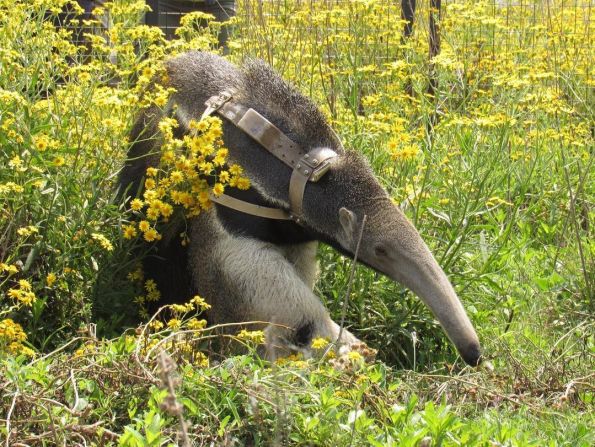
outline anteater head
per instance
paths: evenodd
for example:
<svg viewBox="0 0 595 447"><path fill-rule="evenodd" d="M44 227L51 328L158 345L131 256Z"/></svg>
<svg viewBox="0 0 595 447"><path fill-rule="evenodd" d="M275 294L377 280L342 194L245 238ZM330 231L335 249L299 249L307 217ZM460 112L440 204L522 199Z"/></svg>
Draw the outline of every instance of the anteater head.
<svg viewBox="0 0 595 447"><path fill-rule="evenodd" d="M409 288L430 308L465 361L474 367L480 363L481 352L478 337L461 303L448 279L417 231L398 207L394 205L375 177L367 162L358 154L348 151L335 159L329 172L317 183L310 183L306 188L304 199L305 224L328 236L332 244L354 256L364 215L367 216L358 253L358 260Z"/></svg>

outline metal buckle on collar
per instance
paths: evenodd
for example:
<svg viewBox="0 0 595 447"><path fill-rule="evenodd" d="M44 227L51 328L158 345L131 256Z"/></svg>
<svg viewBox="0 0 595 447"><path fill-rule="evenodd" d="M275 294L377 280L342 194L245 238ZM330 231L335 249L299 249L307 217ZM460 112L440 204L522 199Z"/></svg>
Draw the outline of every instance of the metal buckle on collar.
<svg viewBox="0 0 595 447"><path fill-rule="evenodd" d="M211 97L205 102L206 108L201 117L201 120L219 110L221 107L232 99L235 92L233 89L223 91L217 95Z"/></svg>
<svg viewBox="0 0 595 447"><path fill-rule="evenodd" d="M327 173L331 166L330 160L338 155L334 151L328 148L317 148L304 155L299 161L295 167L301 174L308 178L309 181L316 182Z"/></svg>
<svg viewBox="0 0 595 447"><path fill-rule="evenodd" d="M306 186L308 182L317 182L327 173L331 166L331 160L337 157L337 153L331 149L322 147L324 148L315 148L300 158L294 169L290 178L289 191L289 201L292 219L297 223L300 224L303 218L303 198Z"/></svg>

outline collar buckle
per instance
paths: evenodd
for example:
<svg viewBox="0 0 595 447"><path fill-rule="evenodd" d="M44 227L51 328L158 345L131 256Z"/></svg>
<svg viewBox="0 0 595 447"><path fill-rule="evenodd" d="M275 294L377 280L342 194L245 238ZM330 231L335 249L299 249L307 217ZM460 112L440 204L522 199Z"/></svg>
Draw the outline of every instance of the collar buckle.
<svg viewBox="0 0 595 447"><path fill-rule="evenodd" d="M307 177L308 181L316 182L322 178L327 173L331 166L331 159L337 157L337 153L328 148L316 148L303 156L295 166L295 170L299 171L303 176Z"/></svg>
<svg viewBox="0 0 595 447"><path fill-rule="evenodd" d="M225 104L231 100L236 92L234 89L229 89L221 92L217 95L212 96L205 102L206 108L201 117L201 120L207 117L220 110Z"/></svg>

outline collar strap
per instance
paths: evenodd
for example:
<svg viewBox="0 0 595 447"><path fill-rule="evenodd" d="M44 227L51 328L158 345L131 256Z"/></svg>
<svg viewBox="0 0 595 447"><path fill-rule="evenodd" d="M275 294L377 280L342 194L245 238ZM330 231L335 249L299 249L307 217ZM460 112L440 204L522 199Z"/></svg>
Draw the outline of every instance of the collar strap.
<svg viewBox="0 0 595 447"><path fill-rule="evenodd" d="M242 130L278 159L293 169L289 187L289 196L290 212L280 209L264 207L245 202L223 194L217 197L210 196L214 202L241 212L261 217L276 219L291 219L300 224L303 213L303 197L307 182L316 182L326 174L330 168L332 159L338 156L335 152L328 148L316 148L307 152L258 112L233 101L235 90L227 90L210 98L205 103L206 107L201 119L216 112Z"/></svg>
<svg viewBox="0 0 595 447"><path fill-rule="evenodd" d="M220 205L239 211L243 213L265 218L279 220L291 220L292 218L290 214L286 211L281 209L262 206L247 202L225 194L217 196L210 194L210 200Z"/></svg>

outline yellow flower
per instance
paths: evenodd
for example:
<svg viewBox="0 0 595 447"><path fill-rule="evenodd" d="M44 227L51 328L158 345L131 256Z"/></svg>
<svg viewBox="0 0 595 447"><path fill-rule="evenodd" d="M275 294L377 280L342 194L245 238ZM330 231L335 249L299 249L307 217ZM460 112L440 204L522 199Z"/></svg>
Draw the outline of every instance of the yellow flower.
<svg viewBox="0 0 595 447"><path fill-rule="evenodd" d="M131 239L137 236L137 231L134 225L126 225L124 226L123 227L123 235L125 239Z"/></svg>
<svg viewBox="0 0 595 447"><path fill-rule="evenodd" d="M363 357L359 352L355 351L350 351L347 355L348 359L352 361L363 361Z"/></svg>
<svg viewBox="0 0 595 447"><path fill-rule="evenodd" d="M263 331L250 331L243 329L238 333L236 337L240 340L250 342L257 344L263 344L265 341L265 336Z"/></svg>
<svg viewBox="0 0 595 447"><path fill-rule="evenodd" d="M140 211L144 205L143 201L137 198L134 198L130 203L130 208L135 211Z"/></svg>
<svg viewBox="0 0 595 447"><path fill-rule="evenodd" d="M0 339L4 339L8 341L15 341L20 342L25 341L27 337L20 324L14 322L11 318L0 321Z"/></svg>
<svg viewBox="0 0 595 447"><path fill-rule="evenodd" d="M155 207L149 207L146 212L147 218L154 221L158 219L160 214L160 209Z"/></svg>
<svg viewBox="0 0 595 447"><path fill-rule="evenodd" d="M186 303L188 304L172 304L169 306L171 310L175 313L186 313L191 311L195 308L194 307L191 303Z"/></svg>
<svg viewBox="0 0 595 447"><path fill-rule="evenodd" d="M303 358L300 352L297 354L291 354L285 357L281 357L276 360L276 363L280 365L285 365L290 363L299 362L303 361Z"/></svg>
<svg viewBox="0 0 595 447"><path fill-rule="evenodd" d="M224 165L226 161L226 160L224 157L220 156L216 156L215 158L214 156L213 163L214 165L219 167Z"/></svg>
<svg viewBox="0 0 595 447"><path fill-rule="evenodd" d="M207 310L211 308L211 305L206 302L203 298L198 295L195 295L190 301L191 303L195 305L198 310L203 310L201 311Z"/></svg>
<svg viewBox="0 0 595 447"><path fill-rule="evenodd" d="M12 288L8 290L8 296L21 303L27 306L31 306L36 299L34 292L30 291L30 286L26 288L22 287L18 289ZM25 281L24 279L20 281Z"/></svg>
<svg viewBox="0 0 595 447"><path fill-rule="evenodd" d="M12 168L16 169L17 170L22 170L19 168L21 168L23 164L23 160L17 155L16 155L9 161L8 165Z"/></svg>
<svg viewBox="0 0 595 447"><path fill-rule="evenodd" d="M312 340L311 347L314 349L322 349L327 347L329 343L329 342L326 338L322 338L318 337L320 338L315 338Z"/></svg>
<svg viewBox="0 0 595 447"><path fill-rule="evenodd" d="M154 320L149 323L149 328L153 330L154 331L158 331L164 327L164 325L162 321L156 320Z"/></svg>
<svg viewBox="0 0 595 447"><path fill-rule="evenodd" d="M32 287L29 281L25 280L26 279L23 279L19 280L19 287L24 290L29 291L30 291Z"/></svg>
<svg viewBox="0 0 595 447"><path fill-rule="evenodd" d="M151 242L155 240L159 240L161 239L161 235L153 228L149 228L149 229L145 231L143 236L144 238L147 242Z"/></svg>
<svg viewBox="0 0 595 447"><path fill-rule="evenodd" d="M140 281L144 278L144 273L141 266L140 266L135 269L135 270L128 273L127 277L131 282Z"/></svg>
<svg viewBox="0 0 595 447"><path fill-rule="evenodd" d="M106 250L107 251L112 251L114 247L113 246L111 242L103 235L99 233L92 233L91 235L92 239L98 242L102 248Z"/></svg>
<svg viewBox="0 0 595 447"><path fill-rule="evenodd" d="M167 326L171 329L177 329L181 326L181 322L179 319L173 318L167 322Z"/></svg>
<svg viewBox="0 0 595 447"><path fill-rule="evenodd" d="M173 213L173 207L169 204L165 203L161 203L159 207L160 212L162 216L166 219L170 217Z"/></svg>
<svg viewBox="0 0 595 447"><path fill-rule="evenodd" d="M52 286L55 282L57 278L55 274L53 273L49 273L46 277L46 283L48 287L52 287Z"/></svg>
<svg viewBox="0 0 595 447"><path fill-rule="evenodd" d="M217 196L219 196L224 193L224 189L225 189L224 185L218 182L219 183L215 183L212 190L214 195Z"/></svg>
<svg viewBox="0 0 595 447"><path fill-rule="evenodd" d="M175 154L173 150L165 150L162 154L161 159L161 163L166 164L171 164L175 159Z"/></svg>
<svg viewBox="0 0 595 447"><path fill-rule="evenodd" d="M49 138L45 135L37 135L33 138L33 142L38 151L42 152L46 150L48 148L49 144Z"/></svg>
<svg viewBox="0 0 595 447"><path fill-rule="evenodd" d="M149 230L150 228L150 224L148 221L144 220L143 220L139 222L139 229L143 232L145 232Z"/></svg>
<svg viewBox="0 0 595 447"><path fill-rule="evenodd" d="M237 179L237 183L236 185L238 189L243 190L248 190L250 187L250 181L248 178L244 177L241 177Z"/></svg>
<svg viewBox="0 0 595 447"><path fill-rule="evenodd" d="M145 281L145 290L148 292L152 291L157 289L157 285L155 281L153 279L149 279Z"/></svg>
<svg viewBox="0 0 595 447"><path fill-rule="evenodd" d="M6 272L10 275L15 274L18 272L18 268L16 265L12 264L0 263L0 273L2 272Z"/></svg>
<svg viewBox="0 0 595 447"><path fill-rule="evenodd" d="M393 160L400 160L404 161L412 159L416 157L419 151L418 147L415 145L409 145L404 147L404 148L400 150L396 150L391 153Z"/></svg>
<svg viewBox="0 0 595 447"><path fill-rule="evenodd" d="M395 139L392 139L388 141L387 146L389 150L391 153L397 150L399 146L399 141Z"/></svg>
<svg viewBox="0 0 595 447"><path fill-rule="evenodd" d="M59 167L63 166L65 164L65 160L64 157L60 156L58 156L54 158L53 162L52 162L54 166Z"/></svg>
<svg viewBox="0 0 595 447"><path fill-rule="evenodd" d="M197 131L202 132L206 131L208 128L208 123L204 120L202 120L197 123L196 122L195 128Z"/></svg>
<svg viewBox="0 0 595 447"><path fill-rule="evenodd" d="M146 296L146 301L150 302L154 302L158 301L161 297L161 294L159 290L155 290L148 292Z"/></svg>
<svg viewBox="0 0 595 447"><path fill-rule="evenodd" d="M33 226L29 226L25 227L22 227L17 230L18 235L26 237L39 232L37 227Z"/></svg>
<svg viewBox="0 0 595 447"><path fill-rule="evenodd" d="M153 177L157 175L158 171L156 168L152 167L148 167L146 170L146 175L149 177Z"/></svg>
<svg viewBox="0 0 595 447"><path fill-rule="evenodd" d="M187 323L187 327L192 330L200 330L206 327L207 323L208 322L204 319L198 320L200 319L195 318L191 318Z"/></svg>
<svg viewBox="0 0 595 447"><path fill-rule="evenodd" d="M209 361L208 357L203 353L201 352L198 352L194 353L194 363L196 366L205 368L209 366Z"/></svg>
<svg viewBox="0 0 595 447"><path fill-rule="evenodd" d="M234 164L229 167L229 171L232 175L237 176L241 175L243 171L243 170L240 165Z"/></svg>
<svg viewBox="0 0 595 447"><path fill-rule="evenodd" d="M176 184L182 182L184 179L184 174L181 172L177 170L175 170L170 174L170 178L173 184Z"/></svg>

